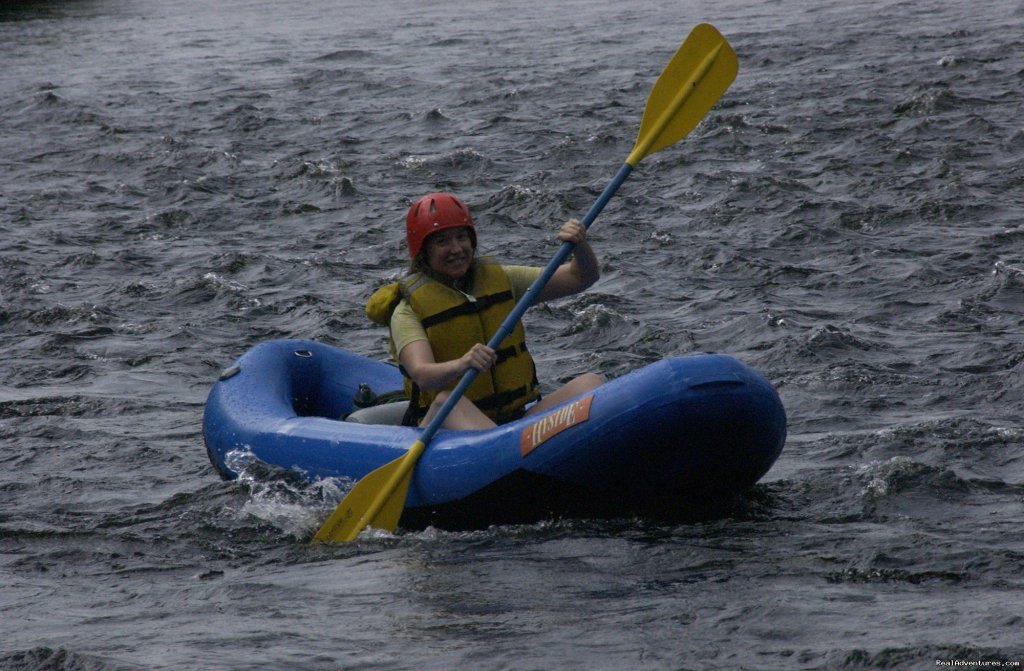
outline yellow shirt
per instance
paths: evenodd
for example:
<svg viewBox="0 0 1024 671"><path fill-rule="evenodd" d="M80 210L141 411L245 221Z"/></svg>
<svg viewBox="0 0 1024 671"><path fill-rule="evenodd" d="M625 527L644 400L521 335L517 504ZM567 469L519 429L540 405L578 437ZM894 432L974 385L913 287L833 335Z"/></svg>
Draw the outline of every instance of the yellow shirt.
<svg viewBox="0 0 1024 671"><path fill-rule="evenodd" d="M402 298L391 317L390 328L397 352L400 354L403 348L410 343L419 340L428 340L427 335L418 317L406 300ZM541 268L525 266L502 266L509 279L514 297L517 302L542 272Z"/></svg>

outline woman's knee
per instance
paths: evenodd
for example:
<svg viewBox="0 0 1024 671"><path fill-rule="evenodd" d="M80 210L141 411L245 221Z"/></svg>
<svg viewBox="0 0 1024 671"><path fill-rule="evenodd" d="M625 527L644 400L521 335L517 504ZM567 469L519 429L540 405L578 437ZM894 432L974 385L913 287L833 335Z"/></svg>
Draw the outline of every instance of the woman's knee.
<svg viewBox="0 0 1024 671"><path fill-rule="evenodd" d="M596 388L604 384L606 380L603 376L595 373L586 373L579 376L573 380L574 386L581 391L584 391Z"/></svg>

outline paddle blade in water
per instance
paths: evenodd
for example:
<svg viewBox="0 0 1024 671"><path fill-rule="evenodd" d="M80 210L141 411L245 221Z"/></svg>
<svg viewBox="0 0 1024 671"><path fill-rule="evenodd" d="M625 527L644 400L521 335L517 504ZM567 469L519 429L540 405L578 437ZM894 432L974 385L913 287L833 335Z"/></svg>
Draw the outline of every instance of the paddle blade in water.
<svg viewBox="0 0 1024 671"><path fill-rule="evenodd" d="M393 532L397 527L403 510L414 466L425 445L419 440L405 455L376 469L359 480L336 508L314 536L313 540L317 542L346 542L354 540L366 526Z"/></svg>
<svg viewBox="0 0 1024 671"><path fill-rule="evenodd" d="M647 155L669 146L683 138L698 124L733 81L738 71L738 64L735 52L718 30L709 24L700 24L694 28L660 75L648 97L636 143L626 162L633 167Z"/></svg>

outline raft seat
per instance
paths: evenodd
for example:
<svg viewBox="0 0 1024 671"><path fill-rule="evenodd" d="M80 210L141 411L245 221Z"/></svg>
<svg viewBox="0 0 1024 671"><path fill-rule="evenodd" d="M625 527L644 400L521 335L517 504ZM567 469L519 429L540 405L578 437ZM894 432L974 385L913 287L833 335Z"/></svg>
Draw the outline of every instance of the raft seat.
<svg viewBox="0 0 1024 671"><path fill-rule="evenodd" d="M363 424L400 425L410 403L406 400L376 405L359 409L346 416L345 421Z"/></svg>

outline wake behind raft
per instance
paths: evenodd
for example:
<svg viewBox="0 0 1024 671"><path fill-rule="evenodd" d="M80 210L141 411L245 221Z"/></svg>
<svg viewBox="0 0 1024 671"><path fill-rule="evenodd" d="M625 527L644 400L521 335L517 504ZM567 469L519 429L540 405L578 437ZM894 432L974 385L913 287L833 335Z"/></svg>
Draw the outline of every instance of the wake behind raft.
<svg viewBox="0 0 1024 671"><path fill-rule="evenodd" d="M759 373L731 357L719 353L667 358L625 375L549 411L483 431L439 430L416 465L399 525L405 528L473 529L495 524L528 523L550 518L643 516L659 519L690 519L752 487L770 468L782 450L786 434L786 414L776 391ZM353 401L363 384L378 393L402 388L402 377L397 367L312 340L273 340L256 345L226 369L209 394L204 413L204 439L212 463L224 478L236 478L230 453L249 453L261 462L293 471L310 481L329 478L353 481L405 454L422 429L397 425L404 411L403 402L356 411Z"/></svg>

